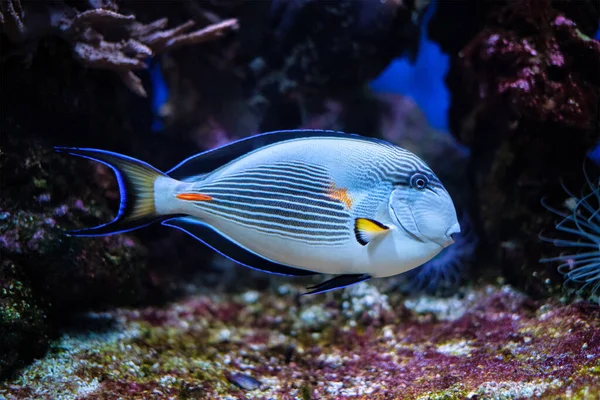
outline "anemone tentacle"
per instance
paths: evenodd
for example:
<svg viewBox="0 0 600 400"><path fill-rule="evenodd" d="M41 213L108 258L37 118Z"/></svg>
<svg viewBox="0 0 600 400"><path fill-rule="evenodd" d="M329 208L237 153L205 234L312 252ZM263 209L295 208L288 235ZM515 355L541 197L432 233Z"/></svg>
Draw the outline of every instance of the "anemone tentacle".
<svg viewBox="0 0 600 400"><path fill-rule="evenodd" d="M570 197L565 203L566 213L548 205L546 201L542 198L542 205L549 211L561 217L561 221L555 225L555 230L571 235L571 238L550 238L540 234L540 240L551 243L557 247L570 248L570 250L553 257L544 258L539 261L544 263L555 262L560 262L556 270L566 278L563 286L573 283L578 285L577 294L584 294L587 290L592 298L597 296L600 303L600 186L591 179L588 173L584 167L584 174L587 186L578 197L563 184L563 188Z"/></svg>

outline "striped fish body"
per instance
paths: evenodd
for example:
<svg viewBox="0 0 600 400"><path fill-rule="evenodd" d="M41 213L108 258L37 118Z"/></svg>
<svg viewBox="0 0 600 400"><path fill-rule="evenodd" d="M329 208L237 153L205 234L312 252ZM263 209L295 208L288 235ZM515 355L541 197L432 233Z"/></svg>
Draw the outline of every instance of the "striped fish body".
<svg viewBox="0 0 600 400"><path fill-rule="evenodd" d="M154 169L154 177L144 176L152 185L144 198L147 209L140 211L156 218L174 217L162 223L186 231L227 256L248 266L277 273L281 271L295 275L321 273L361 277L383 277L397 274L419 266L437 254L443 247L439 242L419 239L399 223L392 209L394 197L403 202L410 201L410 196L398 196L399 189L409 187L416 171L432 178L430 187L445 191L431 170L412 153L388 143L352 135L322 131L285 131L269 138L272 142L243 153L217 158L222 164L209 171L211 153L191 158L165 174ZM123 181L130 173L121 165L115 169ZM261 260L270 264L271 268L261 268ZM244 262L254 255L258 261ZM356 222L366 220L364 229ZM109 160L108 165L115 165L115 160Z"/></svg>
<svg viewBox="0 0 600 400"><path fill-rule="evenodd" d="M394 181L401 181L411 168L408 152L385 144L357 139L324 137L296 139L267 147L243 156L203 178L185 183L174 182L168 178L157 181L166 197L157 203L157 210L162 213L184 213L204 221L232 240L256 253L276 262L321 273L368 273L375 277L394 275L421 264L427 256L419 257L419 251L427 255L429 249L416 249L413 241L405 240L399 232L395 232L369 251L355 239L354 222L356 218L368 218L392 225L388 212L388 204ZM193 202L177 200L176 193L197 193L210 196L213 200Z"/></svg>

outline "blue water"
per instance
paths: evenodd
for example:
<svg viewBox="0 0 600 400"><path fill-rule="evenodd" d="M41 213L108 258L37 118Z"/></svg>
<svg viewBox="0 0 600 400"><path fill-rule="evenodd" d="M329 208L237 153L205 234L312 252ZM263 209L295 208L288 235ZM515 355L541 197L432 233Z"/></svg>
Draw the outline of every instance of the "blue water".
<svg viewBox="0 0 600 400"><path fill-rule="evenodd" d="M588 156L595 164L600 166L600 144L597 145L597 146L588 153ZM599 30L597 30L594 38L597 40L600 40L600 24L598 29Z"/></svg>
<svg viewBox="0 0 600 400"><path fill-rule="evenodd" d="M449 93L445 86L444 79L449 67L449 56L443 53L438 45L430 40L427 34L426 28L435 10L435 0L424 17L421 28L421 43L416 61L412 65L406 57L396 59L374 80L370 84L373 91L383 93L396 93L412 98L423 112L432 127L442 130L446 130L448 126L447 114L449 105Z"/></svg>
<svg viewBox="0 0 600 400"><path fill-rule="evenodd" d="M160 65L160 58L148 60L150 79L152 87L151 92L152 112L154 116L152 127L152 132L158 132L164 129L164 124L159 115L160 108L168 101L169 91L166 83L164 79Z"/></svg>
<svg viewBox="0 0 600 400"><path fill-rule="evenodd" d="M424 18L421 29L421 43L418 56L414 64L410 63L406 57L395 59L370 85L375 92L383 92L400 94L412 98L424 112L430 124L437 129L446 130L448 126L447 115L449 104L449 94L444 83L444 79L449 67L449 56L443 53L437 44L431 41L427 35L426 28L434 12L436 0L434 1ZM600 164L600 145L594 152L595 161ZM600 25L594 39L600 40Z"/></svg>

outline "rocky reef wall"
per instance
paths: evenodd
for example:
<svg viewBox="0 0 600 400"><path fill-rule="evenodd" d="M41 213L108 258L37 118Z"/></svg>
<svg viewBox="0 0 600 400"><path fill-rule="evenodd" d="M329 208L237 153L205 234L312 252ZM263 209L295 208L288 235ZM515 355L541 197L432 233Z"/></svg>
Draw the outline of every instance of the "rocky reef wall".
<svg viewBox="0 0 600 400"><path fill-rule="evenodd" d="M558 255L560 249L539 239L540 232L554 231L557 217L542 206L542 197L560 209L567 198L560 181L576 192L585 185L584 158L600 139L600 42L591 39L600 18L600 5L594 1L439 1L428 27L429 35L452 60L446 82L451 95L449 116L451 136L429 128L414 103L397 95L375 95L366 86L396 57L415 58L421 38L419 24L430 2L416 0L260 1L226 0L155 2L105 0L51 1L0 0L0 380L0 397L31 398L48 392L63 398L178 396L182 398L221 398L225 396L317 398L517 398L531 396L596 396L600 353L598 307L585 301L561 305L564 279L553 264L540 264L539 259ZM119 203L119 191L110 168L53 152L53 146L95 147L131 155L164 170L193 154L257 132L292 128L337 129L386 139L420 154L439 174L473 226L476 238L420 275L407 275L408 288L426 287L439 297L440 282L454 274L446 270L456 255L467 254L471 266L452 285L454 296L446 298L400 293L396 279L366 284L306 301L298 295L306 280L291 282L236 266L182 233L159 226L102 238L72 238L61 230L94 226L113 219ZM52 367L73 383L43 374Z"/></svg>
<svg viewBox="0 0 600 400"><path fill-rule="evenodd" d="M474 190L473 204L485 248L481 254L499 269L492 272L534 295L560 294L563 279L554 266L538 263L542 257L559 254L558 249L539 240L539 233L553 231L558 218L542 206L541 200L546 197L558 207L568 196L561 186L561 180L576 194L584 187L585 179L583 166L587 153L599 142L600 43L592 38L598 26L600 7L597 2L540 1L498 2L463 1L459 2L440 2L429 28L432 39L438 41L443 49L451 54L451 65L446 81L451 94L450 125L452 134L471 149L469 174Z"/></svg>
<svg viewBox="0 0 600 400"><path fill-rule="evenodd" d="M301 124L302 103L315 104L347 87L354 91L376 76L392 58L405 50L415 52L418 36L418 11L413 4L392 3L373 9L367 3L350 1L320 5L315 2L203 2L145 3L133 1L43 2L11 0L0 3L2 71L0 164L3 196L0 200L0 250L3 254L0 275L0 376L43 354L58 327L80 311L117 306L156 303L181 290L185 277L205 270L204 283L227 286L217 266L218 281L211 277L212 253L181 233L155 227L129 234L82 240L63 235L60 230L100 224L114 217L120 195L110 169L54 153L53 145L96 147L128 154L166 170L190 155L267 127L293 127ZM170 93L165 103L155 106L156 89L148 68L158 68ZM159 118L164 128L157 133L152 124ZM352 22L364 11L374 12L357 22ZM372 59L367 63L357 63L364 58ZM293 96L311 99L295 101Z"/></svg>

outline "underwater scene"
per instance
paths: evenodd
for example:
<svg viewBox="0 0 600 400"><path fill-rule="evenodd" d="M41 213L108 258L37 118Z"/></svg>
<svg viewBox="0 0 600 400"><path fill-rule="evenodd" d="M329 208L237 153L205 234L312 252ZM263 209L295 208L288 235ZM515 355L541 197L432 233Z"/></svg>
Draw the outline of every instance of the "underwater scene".
<svg viewBox="0 0 600 400"><path fill-rule="evenodd" d="M600 399L600 1L585 0L0 0L0 399L301 399Z"/></svg>

